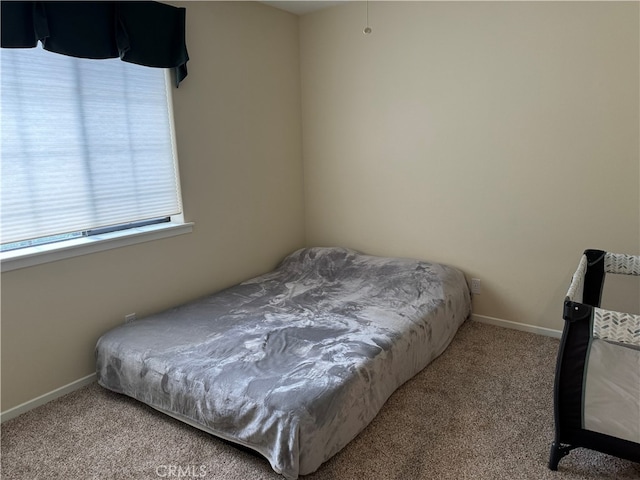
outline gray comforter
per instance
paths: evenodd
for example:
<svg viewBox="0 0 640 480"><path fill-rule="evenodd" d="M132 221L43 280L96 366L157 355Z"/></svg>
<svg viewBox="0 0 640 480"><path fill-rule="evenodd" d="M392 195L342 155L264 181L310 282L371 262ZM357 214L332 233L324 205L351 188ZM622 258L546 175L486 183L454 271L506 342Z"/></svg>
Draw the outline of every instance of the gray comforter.
<svg viewBox="0 0 640 480"><path fill-rule="evenodd" d="M132 397L216 435L254 449L267 458L275 471L290 479L313 472L368 425L394 390L425 367L447 347L461 323L470 315L470 297L463 274L452 267L419 261L368 256L342 248L309 248L292 253L274 271L205 298L116 328L100 338L96 348L98 382L106 388Z"/></svg>

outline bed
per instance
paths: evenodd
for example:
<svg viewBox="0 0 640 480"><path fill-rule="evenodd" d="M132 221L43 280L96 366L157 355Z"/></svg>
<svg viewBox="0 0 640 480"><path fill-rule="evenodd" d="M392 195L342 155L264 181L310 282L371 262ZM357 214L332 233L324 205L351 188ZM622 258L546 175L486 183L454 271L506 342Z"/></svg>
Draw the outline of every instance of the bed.
<svg viewBox="0 0 640 480"><path fill-rule="evenodd" d="M600 308L606 274L640 275L640 256L610 253L600 250L586 250L581 257L564 302L564 328L558 353L554 392L555 420L555 439L551 446L549 469L556 470L561 459L577 447L584 447L640 463L640 315L614 311Z"/></svg>
<svg viewBox="0 0 640 480"><path fill-rule="evenodd" d="M275 270L194 302L117 327L100 337L96 349L98 383L109 390L125 394L212 434L258 452L269 461L273 470L290 479L313 472L339 451L370 423L391 394L444 351L463 322L470 316L470 296L463 272L450 266L408 259L368 256L347 248L301 248L285 258Z"/></svg>

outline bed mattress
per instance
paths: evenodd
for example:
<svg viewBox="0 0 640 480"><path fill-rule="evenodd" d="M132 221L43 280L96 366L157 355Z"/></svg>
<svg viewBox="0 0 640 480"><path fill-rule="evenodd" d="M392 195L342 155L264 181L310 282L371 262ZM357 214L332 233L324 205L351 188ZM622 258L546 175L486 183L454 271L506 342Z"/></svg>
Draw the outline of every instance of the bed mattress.
<svg viewBox="0 0 640 480"><path fill-rule="evenodd" d="M462 272L449 266L406 259L376 257L341 248L307 248L291 253L274 271L193 302L116 328L99 338L96 349L98 381L103 387L132 397L220 437L250 448L265 456L274 470L290 479L313 472L368 425L391 394L443 352L470 313L470 295Z"/></svg>

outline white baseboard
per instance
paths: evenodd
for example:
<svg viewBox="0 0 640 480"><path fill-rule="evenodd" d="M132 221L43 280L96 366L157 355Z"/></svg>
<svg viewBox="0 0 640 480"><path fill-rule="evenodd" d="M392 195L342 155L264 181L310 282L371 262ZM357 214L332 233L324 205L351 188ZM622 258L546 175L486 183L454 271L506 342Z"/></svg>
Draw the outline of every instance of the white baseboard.
<svg viewBox="0 0 640 480"><path fill-rule="evenodd" d="M0 424L30 410L45 404L55 399L79 389L96 381L96 374L94 373L63 386L43 395L12 408L4 412L0 413Z"/></svg>
<svg viewBox="0 0 640 480"><path fill-rule="evenodd" d="M532 333L557 338L561 338L562 332L561 330L550 329L506 320L483 315L472 314L471 319L475 321L496 326L518 330Z"/></svg>

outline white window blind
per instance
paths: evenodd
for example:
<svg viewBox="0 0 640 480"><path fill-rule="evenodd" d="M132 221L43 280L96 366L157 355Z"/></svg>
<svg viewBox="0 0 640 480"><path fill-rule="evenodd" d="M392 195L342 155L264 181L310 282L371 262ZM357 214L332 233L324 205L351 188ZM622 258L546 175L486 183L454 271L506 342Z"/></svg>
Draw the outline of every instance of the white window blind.
<svg viewBox="0 0 640 480"><path fill-rule="evenodd" d="M1 71L1 243L7 243L181 214L181 205L165 70L124 63L118 59L98 60L80 59L52 53L39 49L0 49Z"/></svg>

